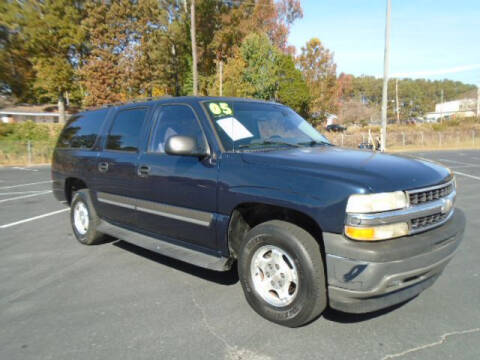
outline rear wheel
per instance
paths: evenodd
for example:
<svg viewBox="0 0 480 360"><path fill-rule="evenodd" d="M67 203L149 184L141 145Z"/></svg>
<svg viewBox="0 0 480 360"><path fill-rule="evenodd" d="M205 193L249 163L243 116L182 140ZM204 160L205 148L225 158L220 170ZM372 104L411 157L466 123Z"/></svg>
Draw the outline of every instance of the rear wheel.
<svg viewBox="0 0 480 360"><path fill-rule="evenodd" d="M258 225L248 232L239 252L238 263L239 274L246 299L255 311L268 320L290 327L295 327L303 325L311 321L320 315L327 305L327 299L324 270L320 247L316 240L306 231L294 224L283 221L273 220Z"/></svg>
<svg viewBox="0 0 480 360"><path fill-rule="evenodd" d="M90 194L88 189L81 189L74 194L71 204L70 218L73 232L77 240L84 245L92 245L104 242L107 240L106 235L97 231L97 227L100 221L100 220L96 213L90 198Z"/></svg>

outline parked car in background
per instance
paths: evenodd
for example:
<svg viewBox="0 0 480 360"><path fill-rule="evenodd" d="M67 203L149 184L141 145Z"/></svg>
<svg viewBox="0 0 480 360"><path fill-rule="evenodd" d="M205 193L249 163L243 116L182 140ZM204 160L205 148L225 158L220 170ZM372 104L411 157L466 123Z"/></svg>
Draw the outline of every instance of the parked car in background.
<svg viewBox="0 0 480 360"><path fill-rule="evenodd" d="M320 315L327 306L347 312L366 313L403 302L414 297L434 283L454 254L463 236L466 221L463 212L455 208L456 184L452 172L439 164L404 157L336 147L289 107L269 102L218 97L178 97L113 106L74 115L63 129L54 152L52 167L53 192L56 198L70 205L73 234L80 243L90 245L104 242L105 235L124 240L158 253L216 271L225 271L236 265L246 300L259 315L282 325L295 327L308 323Z"/></svg>
<svg viewBox="0 0 480 360"><path fill-rule="evenodd" d="M375 150L375 148L373 144L368 142L363 142L359 144L358 147L360 149Z"/></svg>
<svg viewBox="0 0 480 360"><path fill-rule="evenodd" d="M347 128L338 124L331 124L326 126L326 130L329 132L344 132L346 129Z"/></svg>

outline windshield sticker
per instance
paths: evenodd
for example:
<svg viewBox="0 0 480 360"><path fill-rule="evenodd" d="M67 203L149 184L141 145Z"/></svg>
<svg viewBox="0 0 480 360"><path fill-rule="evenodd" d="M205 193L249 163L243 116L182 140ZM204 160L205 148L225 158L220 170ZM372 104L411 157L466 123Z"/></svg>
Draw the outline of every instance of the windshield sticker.
<svg viewBox="0 0 480 360"><path fill-rule="evenodd" d="M210 112L215 116L224 116L224 115L228 116L233 114L232 110L228 104L224 102L220 102L218 103L210 103L208 107L209 107Z"/></svg>
<svg viewBox="0 0 480 360"><path fill-rule="evenodd" d="M242 123L240 123L237 119L233 117L227 117L229 118L224 118L216 121L217 123L230 138L234 141L249 138L254 136Z"/></svg>

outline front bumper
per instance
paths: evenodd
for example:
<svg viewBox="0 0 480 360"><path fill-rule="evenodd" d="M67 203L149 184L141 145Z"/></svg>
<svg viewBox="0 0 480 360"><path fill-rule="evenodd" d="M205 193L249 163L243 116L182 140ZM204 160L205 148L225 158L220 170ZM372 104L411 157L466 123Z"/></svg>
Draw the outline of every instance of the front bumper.
<svg viewBox="0 0 480 360"><path fill-rule="evenodd" d="M329 302L332 308L347 312L362 313L378 310L407 300L415 296L434 283L454 254L463 236L465 225L465 215L461 210L455 209L453 216L443 225L434 229L410 236L374 243L358 242L347 239L342 235L328 233L324 234L324 238L328 284Z"/></svg>

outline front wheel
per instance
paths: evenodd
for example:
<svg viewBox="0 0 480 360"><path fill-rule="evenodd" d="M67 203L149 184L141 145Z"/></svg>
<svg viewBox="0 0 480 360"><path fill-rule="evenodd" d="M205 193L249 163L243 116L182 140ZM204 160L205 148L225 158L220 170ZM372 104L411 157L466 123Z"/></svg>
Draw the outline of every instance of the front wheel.
<svg viewBox="0 0 480 360"><path fill-rule="evenodd" d="M311 321L320 315L327 305L327 299L324 270L320 247L318 243L308 232L294 224L283 221L273 220L258 225L248 232L239 252L238 261L239 275L247 301L257 313L269 320L285 326L294 327L303 325Z"/></svg>

